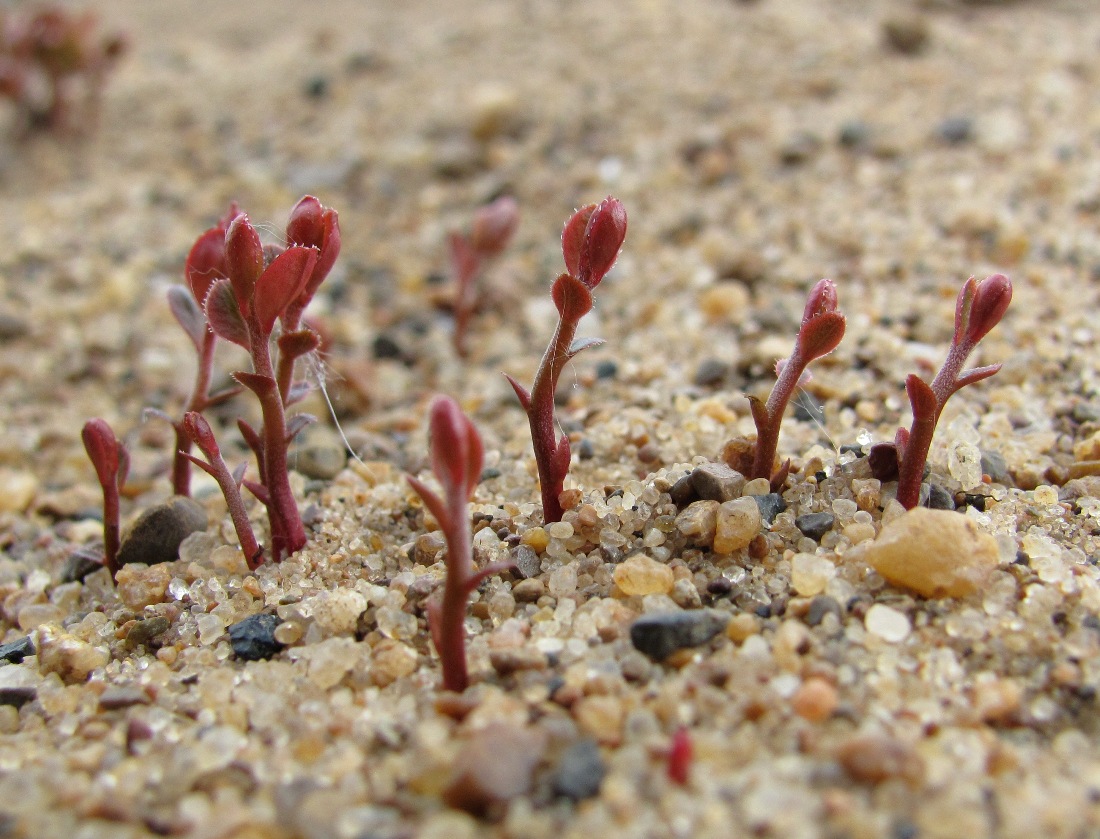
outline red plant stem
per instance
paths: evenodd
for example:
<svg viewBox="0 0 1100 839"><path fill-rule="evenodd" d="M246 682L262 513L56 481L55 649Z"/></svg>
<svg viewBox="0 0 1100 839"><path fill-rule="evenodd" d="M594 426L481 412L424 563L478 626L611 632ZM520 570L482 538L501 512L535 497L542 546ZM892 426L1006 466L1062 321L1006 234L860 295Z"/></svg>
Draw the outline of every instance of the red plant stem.
<svg viewBox="0 0 1100 839"><path fill-rule="evenodd" d="M108 571L113 583L119 570L117 559L120 546L120 497L117 482L112 481L108 484L103 485L104 509L104 564Z"/></svg>
<svg viewBox="0 0 1100 839"><path fill-rule="evenodd" d="M970 353L975 345L964 338L958 343L953 343L942 367L930 386L936 397L936 411L930 416L918 416L916 411L904 451L899 458L899 470L896 500L907 509L912 509L919 504L921 484L929 450L939 418L948 399L958 388L958 377Z"/></svg>
<svg viewBox="0 0 1100 839"><path fill-rule="evenodd" d="M276 562L280 561L285 550L288 555L302 548L307 540L290 484L287 465L287 432L283 403L277 384L258 393L263 419L262 437L263 445L263 479L269 495L268 504L272 533L272 559ZM276 382L270 351L268 336L263 333L254 309L248 318L253 373Z"/></svg>
<svg viewBox="0 0 1100 839"><path fill-rule="evenodd" d="M201 413L208 405L208 394L212 373L214 353L217 336L208 328L204 335L202 348L199 354L198 365L194 387L184 412L193 411ZM173 493L177 495L190 496L191 463L185 455L191 452L192 442L180 423L174 423L176 446L172 472Z"/></svg>
<svg viewBox="0 0 1100 839"><path fill-rule="evenodd" d="M211 476L215 478L222 492L244 556L250 570L255 570L262 561L262 547L258 542L245 508L244 501L237 483L219 451L204 451Z"/></svg>
<svg viewBox="0 0 1100 839"><path fill-rule="evenodd" d="M289 354L280 352L278 362L278 370L276 379L282 404L286 406L292 384L297 357ZM292 305L286 312L283 323L283 333L297 331L300 327L300 319L301 311Z"/></svg>
<svg viewBox="0 0 1100 839"><path fill-rule="evenodd" d="M463 692L469 683L465 651L465 631L464 624L473 571L472 543L467 505L463 487L446 487L446 505L449 512L448 521L441 522L448 548L446 560L447 572L439 617L439 632L436 640L443 673L443 685L445 689L457 692Z"/></svg>
<svg viewBox="0 0 1100 839"><path fill-rule="evenodd" d="M456 295L454 307L455 328L454 337L454 346L457 354L462 358L468 357L467 337L469 325L476 303L476 293L475 280L481 270L481 259L478 257L476 266L472 270L466 271L456 278Z"/></svg>
<svg viewBox="0 0 1100 839"><path fill-rule="evenodd" d="M786 361L764 407L768 420L758 427L758 435L753 465L753 478L771 478L773 471L782 417L802 375L809 363L802 359L797 347Z"/></svg>
<svg viewBox="0 0 1100 839"><path fill-rule="evenodd" d="M559 318L555 333L543 356L533 384L528 414L534 452L540 480L545 524L561 521L564 512L558 499L564 487L565 471L557 468L554 456L558 444L557 429L554 420L554 398L560 374L569 359L568 351L574 339L579 322Z"/></svg>

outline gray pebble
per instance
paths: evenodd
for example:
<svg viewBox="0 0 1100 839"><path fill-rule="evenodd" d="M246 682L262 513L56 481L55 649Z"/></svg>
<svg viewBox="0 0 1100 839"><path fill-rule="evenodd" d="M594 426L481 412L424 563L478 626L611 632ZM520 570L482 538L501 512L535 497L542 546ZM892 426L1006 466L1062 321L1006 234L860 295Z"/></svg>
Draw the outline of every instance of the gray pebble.
<svg viewBox="0 0 1100 839"><path fill-rule="evenodd" d="M940 123L936 130L937 135L946 142L952 144L962 144L972 139L973 131L973 122L971 118L964 116L953 116L945 119Z"/></svg>
<svg viewBox="0 0 1100 839"><path fill-rule="evenodd" d="M149 694L144 690L138 687L128 685L126 686L116 686L108 687L99 698L99 708L104 711L117 710L141 704L150 704L152 700Z"/></svg>
<svg viewBox="0 0 1100 839"><path fill-rule="evenodd" d="M135 563L155 564L177 560L180 543L191 533L205 531L207 527L207 515L205 509L190 497L176 496L167 502L144 511L129 529L122 541L117 557L119 565Z"/></svg>
<svg viewBox="0 0 1100 839"><path fill-rule="evenodd" d="M282 649L283 645L274 638L275 629L282 621L274 614L256 614L228 627L228 633L233 650L238 659L251 661L269 659Z"/></svg>
<svg viewBox="0 0 1100 839"><path fill-rule="evenodd" d="M835 523L835 515L826 511L798 516L795 521L796 527L807 537L819 541L828 532L832 529Z"/></svg>
<svg viewBox="0 0 1100 839"><path fill-rule="evenodd" d="M541 562L536 552L530 547L526 545L518 545L510 551L510 557L514 564L514 569L522 579L529 579L537 577L541 572Z"/></svg>
<svg viewBox="0 0 1100 839"><path fill-rule="evenodd" d="M78 550L67 558L59 579L59 583L83 582L87 576L103 567L102 560L102 553L96 554L83 550Z"/></svg>
<svg viewBox="0 0 1100 839"><path fill-rule="evenodd" d="M678 508L682 508L687 506L696 500L700 500L694 486L693 473L689 472L675 482L669 490L669 494L671 499Z"/></svg>
<svg viewBox="0 0 1100 839"><path fill-rule="evenodd" d="M992 481L1007 486L1013 486L1013 481L1007 467L1007 462L1002 454L995 451L982 451L980 463L983 473L989 475Z"/></svg>
<svg viewBox="0 0 1100 839"><path fill-rule="evenodd" d="M926 506L932 509L949 510L955 510L956 508L953 495L943 487L937 484L929 484L929 492Z"/></svg>
<svg viewBox="0 0 1100 839"><path fill-rule="evenodd" d="M161 616L156 616L138 622L132 627L126 637L127 643L135 646L147 643L167 630L171 625L168 618Z"/></svg>
<svg viewBox="0 0 1100 839"><path fill-rule="evenodd" d="M745 476L724 463L708 463L697 467L691 474L692 485L697 496L703 500L713 500L721 502L733 500L741 496L741 492L746 482Z"/></svg>
<svg viewBox="0 0 1100 839"><path fill-rule="evenodd" d="M578 741L565 750L553 771L553 788L555 793L575 801L590 798L597 795L607 770L598 745L594 739L586 738Z"/></svg>
<svg viewBox="0 0 1100 839"><path fill-rule="evenodd" d="M760 510L761 517L766 524L772 524L777 514L786 510L788 506L780 493L769 493L763 495L753 496Z"/></svg>
<svg viewBox="0 0 1100 839"><path fill-rule="evenodd" d="M330 445L320 444L307 446L297 449L291 461L295 470L308 478L320 480L330 480L336 477L346 465L347 455L343 446L335 444Z"/></svg>
<svg viewBox="0 0 1100 839"><path fill-rule="evenodd" d="M722 385L730 373L730 365L717 359L709 358L702 361L696 369L693 378L693 383L700 387L714 387Z"/></svg>
<svg viewBox="0 0 1100 839"><path fill-rule="evenodd" d="M694 611L660 613L645 615L636 620L631 627L630 636L634 647L656 661L661 661L679 649L700 646L725 629L729 619L727 614L713 610L698 610Z"/></svg>
<svg viewBox="0 0 1100 839"><path fill-rule="evenodd" d="M21 663L25 657L35 655L36 651L33 643L29 635L25 637L0 645L0 660L15 664Z"/></svg>
<svg viewBox="0 0 1100 839"><path fill-rule="evenodd" d="M819 625L826 615L830 613L834 614L839 618L843 618L843 610L838 601L831 597L824 595L817 595L811 602L804 621L810 626L815 626Z"/></svg>

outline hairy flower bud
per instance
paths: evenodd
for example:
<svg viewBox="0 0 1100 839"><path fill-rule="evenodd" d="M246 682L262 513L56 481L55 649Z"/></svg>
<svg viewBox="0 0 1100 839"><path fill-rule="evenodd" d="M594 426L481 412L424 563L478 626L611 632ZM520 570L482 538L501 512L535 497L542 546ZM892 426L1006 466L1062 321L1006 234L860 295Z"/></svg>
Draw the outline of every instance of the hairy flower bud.
<svg viewBox="0 0 1100 839"><path fill-rule="evenodd" d="M966 328L966 340L975 345L998 324L1006 312L1012 297L1012 286L1009 278L1002 274L992 274L977 285L970 308L969 319Z"/></svg>
<svg viewBox="0 0 1100 839"><path fill-rule="evenodd" d="M518 224L519 210L517 201L512 196L501 196L475 213L470 236L470 245L484 256L495 256L505 248L512 237Z"/></svg>
<svg viewBox="0 0 1100 839"><path fill-rule="evenodd" d="M228 274L237 302L242 314L247 318L256 283L264 269L264 250L258 234L246 215L242 213L234 218L225 234L225 255Z"/></svg>

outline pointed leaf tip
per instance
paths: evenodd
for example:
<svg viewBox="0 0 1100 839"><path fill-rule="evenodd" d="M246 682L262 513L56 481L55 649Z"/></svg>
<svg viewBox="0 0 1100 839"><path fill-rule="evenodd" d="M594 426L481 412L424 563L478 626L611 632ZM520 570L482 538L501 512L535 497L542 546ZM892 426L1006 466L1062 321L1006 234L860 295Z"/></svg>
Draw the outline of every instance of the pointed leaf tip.
<svg viewBox="0 0 1100 839"><path fill-rule="evenodd" d="M275 258L255 283L254 302L257 318L265 335L270 335L276 320L298 296L309 279L319 256L317 248L310 246L292 246Z"/></svg>
<svg viewBox="0 0 1100 839"><path fill-rule="evenodd" d="M969 321L967 325L966 336L969 341L975 344L982 340L1001 320L1009 307L1012 296L1012 284L1008 277L1002 274L993 274L982 281L977 286L970 309Z"/></svg>
<svg viewBox="0 0 1100 839"><path fill-rule="evenodd" d="M595 288L612 268L625 239L627 228L627 216L625 208L618 199L609 196L596 207L588 222L578 260L577 278L590 288Z"/></svg>
<svg viewBox="0 0 1100 839"><path fill-rule="evenodd" d="M245 213L240 213L231 222L225 234L225 256L228 275L241 313L247 317L256 284L264 269L264 249L258 234Z"/></svg>
<svg viewBox="0 0 1100 839"><path fill-rule="evenodd" d="M204 302L205 315L211 329L219 337L248 349L250 341L248 330L229 280L221 279L213 284Z"/></svg>
<svg viewBox="0 0 1100 839"><path fill-rule="evenodd" d="M122 445L107 422L100 418L93 418L84 424L81 435L85 449L94 467L101 486L107 487L116 481L120 468L120 456Z"/></svg>
<svg viewBox="0 0 1100 839"><path fill-rule="evenodd" d="M588 204L575 211L565 225L562 235L562 246L564 261L569 273L576 277L579 273L580 255L589 221L597 208L597 204Z"/></svg>

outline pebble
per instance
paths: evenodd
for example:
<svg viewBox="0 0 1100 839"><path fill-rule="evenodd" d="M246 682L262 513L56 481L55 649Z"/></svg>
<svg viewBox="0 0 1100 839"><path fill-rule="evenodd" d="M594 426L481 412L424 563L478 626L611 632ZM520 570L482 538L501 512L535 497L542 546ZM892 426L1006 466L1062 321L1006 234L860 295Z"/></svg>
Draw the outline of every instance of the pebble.
<svg viewBox="0 0 1100 839"><path fill-rule="evenodd" d="M696 496L701 499L722 502L730 501L739 498L746 483L746 479L744 475L723 463L708 463L698 467L690 473L691 485Z"/></svg>
<svg viewBox="0 0 1100 839"><path fill-rule="evenodd" d="M29 471L6 469L0 469L0 512L13 513L20 513L28 509L33 501L39 489L39 482L35 474Z"/></svg>
<svg viewBox="0 0 1100 839"><path fill-rule="evenodd" d="M711 358L702 361L697 367L693 375L692 383L699 387L716 387L722 385L730 374L730 366L725 362Z"/></svg>
<svg viewBox="0 0 1100 839"><path fill-rule="evenodd" d="M530 546L521 544L511 549L509 555L512 562L514 571L525 580L537 577L541 572L541 562L535 550Z"/></svg>
<svg viewBox="0 0 1100 839"><path fill-rule="evenodd" d="M557 568L550 574L548 584L548 591L550 595L556 598L568 597L576 592L578 575L576 564L569 564Z"/></svg>
<svg viewBox="0 0 1100 839"><path fill-rule="evenodd" d="M924 763L912 746L905 742L887 734L864 734L854 736L842 743L837 751L837 760L853 779L863 783L876 784L895 778L901 778L916 787L924 777Z"/></svg>
<svg viewBox="0 0 1100 839"><path fill-rule="evenodd" d="M135 646L148 643L168 629L172 622L167 618L160 615L143 620L136 621L127 634L126 639L128 644Z"/></svg>
<svg viewBox="0 0 1100 839"><path fill-rule="evenodd" d="M182 496L175 496L169 501L145 510L128 529L122 540L117 557L119 565L142 563L150 565L178 560L180 543L191 533L205 531L207 527L207 515L205 509L193 499Z"/></svg>
<svg viewBox="0 0 1100 839"><path fill-rule="evenodd" d="M356 630L359 618L367 607L367 599L363 594L353 589L341 588L320 594L310 599L314 620L326 636L353 634Z"/></svg>
<svg viewBox="0 0 1100 839"><path fill-rule="evenodd" d="M752 480L747 481L742 489L741 495L755 497L766 495L771 493L770 482L768 478L757 478Z"/></svg>
<svg viewBox="0 0 1100 839"><path fill-rule="evenodd" d="M460 749L454 760L452 777L442 793L443 800L448 806L480 816L485 815L491 806L505 803L529 792L533 782L534 770L541 760L546 748L547 735L535 728L497 720L472 733Z"/></svg>
<svg viewBox="0 0 1100 839"><path fill-rule="evenodd" d="M542 671L548 667L548 660L546 654L536 648L529 646L521 647L505 647L491 649L489 656L491 665L496 673L501 676L507 676L519 671Z"/></svg>
<svg viewBox="0 0 1100 839"><path fill-rule="evenodd" d="M823 536L833 528L836 520L834 514L830 512L819 512L798 516L795 520L796 527L807 537L819 542Z"/></svg>
<svg viewBox="0 0 1100 839"><path fill-rule="evenodd" d="M550 543L550 537L546 530L542 527L535 527L526 531L521 537L521 544L528 547L536 553L542 553Z"/></svg>
<svg viewBox="0 0 1100 839"><path fill-rule="evenodd" d="M604 745L615 746L620 743L625 715L625 709L619 697L611 695L594 695L584 697L574 703L571 709L574 718L581 729Z"/></svg>
<svg viewBox="0 0 1100 839"><path fill-rule="evenodd" d="M675 518L676 529L693 543L697 545L709 545L713 543L716 531L719 502L710 500L693 502Z"/></svg>
<svg viewBox="0 0 1100 839"><path fill-rule="evenodd" d="M787 509L787 505L781 494L776 493L770 493L766 494L752 496L758 506L763 522L770 525L774 522L775 516Z"/></svg>
<svg viewBox="0 0 1100 839"><path fill-rule="evenodd" d="M955 510L954 496L942 486L933 483L928 485L929 489L927 503L927 508L938 510Z"/></svg>
<svg viewBox="0 0 1100 839"><path fill-rule="evenodd" d="M672 569L668 566L642 554L637 554L629 558L614 568L613 579L617 587L626 595L668 594L672 591L675 581Z"/></svg>
<svg viewBox="0 0 1100 839"><path fill-rule="evenodd" d="M512 587L512 595L517 602L533 603L545 594L545 585L540 578L534 577L535 578L525 579L518 582Z"/></svg>
<svg viewBox="0 0 1100 839"><path fill-rule="evenodd" d="M806 613L805 620L808 626L816 626L820 624L826 615L831 613L836 615L839 619L843 619L844 612L839 602L833 598L825 595L820 595L813 598Z"/></svg>
<svg viewBox="0 0 1100 839"><path fill-rule="evenodd" d="M739 324L743 322L751 308L751 297L747 287L743 283L732 281L723 281L706 289L700 293L698 300L699 309L707 320L713 323Z"/></svg>
<svg viewBox="0 0 1100 839"><path fill-rule="evenodd" d="M906 55L916 55L923 51L927 45L929 34L928 24L925 18L917 15L905 15L889 18L884 21L882 29L886 45L895 52Z"/></svg>
<svg viewBox="0 0 1100 839"><path fill-rule="evenodd" d="M760 625L756 616L748 612L741 612L730 619L726 629L726 636L739 645L748 638L760 632Z"/></svg>
<svg viewBox="0 0 1100 839"><path fill-rule="evenodd" d="M36 647L40 672L47 673L54 672L64 681L71 684L85 681L91 672L107 665L110 660L110 654L106 647L94 646L72 634L67 633L55 625L46 624L38 628Z"/></svg>
<svg viewBox="0 0 1100 839"><path fill-rule="evenodd" d="M415 649L399 641L387 638L377 644L372 651L370 675L372 682L380 687L384 687L417 670L418 655ZM349 670L353 660L349 663L347 654L341 651L339 666ZM351 639L335 639L348 643L353 652L355 645Z"/></svg>
<svg viewBox="0 0 1100 839"><path fill-rule="evenodd" d="M59 578L59 584L78 582L83 582L88 575L103 568L102 555L94 555L83 550L78 550L68 556Z"/></svg>
<svg viewBox="0 0 1100 839"><path fill-rule="evenodd" d="M291 453L292 457L291 462L295 470L307 478L326 481L335 478L345 467L347 460L347 453L344 446L336 443L329 444L317 444L300 447Z"/></svg>
<svg viewBox="0 0 1100 839"><path fill-rule="evenodd" d="M812 158L819 150L822 144L820 138L808 131L797 131L788 137L780 147L779 156L781 163L791 166L803 164Z"/></svg>
<svg viewBox="0 0 1100 839"><path fill-rule="evenodd" d="M748 546L762 529L763 521L759 507L752 496L725 502L720 505L717 516L716 527L713 549L718 554L729 555Z"/></svg>
<svg viewBox="0 0 1100 839"><path fill-rule="evenodd" d="M829 581L836 577L836 568L833 562L826 557L808 553L798 553L791 559L791 586L800 597L811 597L821 594L825 589Z"/></svg>
<svg viewBox="0 0 1100 839"><path fill-rule="evenodd" d="M143 689L137 686L129 685L108 687L99 697L99 709L103 711L119 710L137 705L146 705L152 702L151 696Z"/></svg>
<svg viewBox="0 0 1100 839"><path fill-rule="evenodd" d="M140 612L147 606L165 601L172 578L171 572L164 564L149 566L136 564L122 566L116 576L116 591L120 599L131 611Z"/></svg>
<svg viewBox="0 0 1100 839"><path fill-rule="evenodd" d="M972 139L973 131L973 120L966 116L952 116L945 119L937 126L936 134L944 141L950 144L957 145L962 144Z"/></svg>
<svg viewBox="0 0 1100 839"><path fill-rule="evenodd" d="M565 750L552 770L551 783L555 794L577 801L594 797L599 793L607 768L603 760L598 743L593 738L584 738L574 743Z"/></svg>
<svg viewBox="0 0 1100 839"><path fill-rule="evenodd" d="M13 664L20 664L26 656L32 656L36 654L35 646L29 635L22 638L0 645L0 660L6 661Z"/></svg>
<svg viewBox="0 0 1100 839"><path fill-rule="evenodd" d="M233 651L238 659L252 661L269 659L284 647L275 638L275 631L280 622L279 618L272 614L255 614L228 627L228 634Z"/></svg>
<svg viewBox="0 0 1100 839"><path fill-rule="evenodd" d="M0 706L10 706L18 708L27 702L35 699L37 695L38 674L27 665L15 664L0 667Z"/></svg>
<svg viewBox="0 0 1100 839"><path fill-rule="evenodd" d="M838 693L836 687L825 679L818 677L812 677L807 679L801 684L791 700L791 707L797 715L812 722L821 722L831 717L838 704Z"/></svg>
<svg viewBox="0 0 1100 839"><path fill-rule="evenodd" d="M864 618L864 624L867 632L889 643L899 643L908 637L912 628L911 623L907 615L889 606L877 602L869 608Z"/></svg>
<svg viewBox="0 0 1100 839"><path fill-rule="evenodd" d="M877 538L866 549L865 560L890 583L916 592L926 597L964 597L980 590L1000 560L996 540L969 518L958 513L917 507L903 514L884 525Z"/></svg>
<svg viewBox="0 0 1100 839"><path fill-rule="evenodd" d="M661 661L678 650L703 645L725 629L729 620L729 615L715 610L699 610L695 611L654 613L639 618L631 625L630 636L634 647L656 661Z"/></svg>

